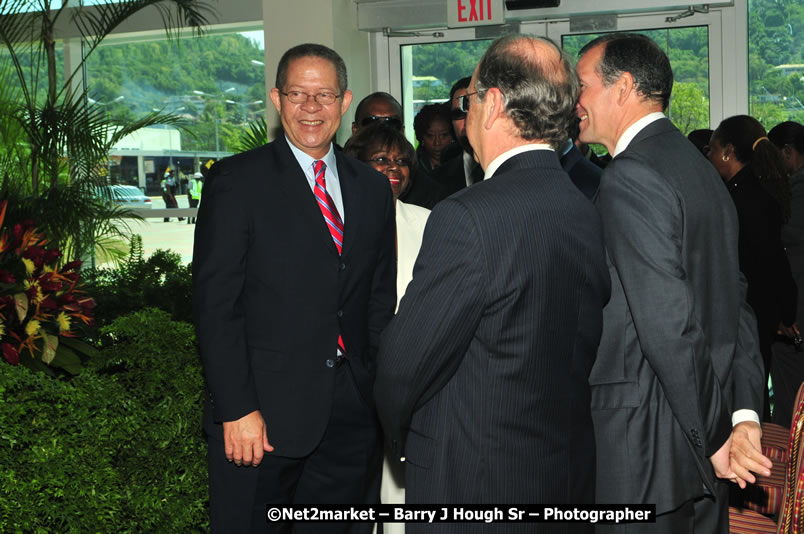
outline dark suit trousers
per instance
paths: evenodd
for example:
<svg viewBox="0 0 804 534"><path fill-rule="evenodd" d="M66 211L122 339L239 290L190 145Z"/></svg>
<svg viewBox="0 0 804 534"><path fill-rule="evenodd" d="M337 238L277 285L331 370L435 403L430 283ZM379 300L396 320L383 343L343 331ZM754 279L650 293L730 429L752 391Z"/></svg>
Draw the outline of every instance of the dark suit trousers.
<svg viewBox="0 0 804 534"><path fill-rule="evenodd" d="M279 457L266 453L259 467L238 467L225 459L223 442L215 437L208 437L211 509L210 514L211 533L371 533L373 523L295 523L267 523L266 518L266 504L375 504L379 502L382 453L379 428L374 411L368 407L356 387L350 367L347 363L336 369L335 389L330 420L321 442L310 455L302 458ZM271 422L266 421L269 442L271 439Z"/></svg>

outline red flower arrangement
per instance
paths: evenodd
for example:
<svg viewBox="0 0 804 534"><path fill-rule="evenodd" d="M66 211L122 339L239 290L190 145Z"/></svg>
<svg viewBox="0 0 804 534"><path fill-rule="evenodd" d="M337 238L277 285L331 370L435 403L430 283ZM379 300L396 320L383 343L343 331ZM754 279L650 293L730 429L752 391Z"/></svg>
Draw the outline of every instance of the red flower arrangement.
<svg viewBox="0 0 804 534"><path fill-rule="evenodd" d="M20 355L26 352L35 360L40 352L42 361L48 365L56 358L60 337L75 337L81 327L93 325L92 309L96 306L94 300L82 292L78 287L80 261L72 261L58 268L58 262L62 255L59 250L46 248L47 241L31 221L9 225L5 224L7 201L0 201L0 343L3 359L16 366L20 361Z"/></svg>

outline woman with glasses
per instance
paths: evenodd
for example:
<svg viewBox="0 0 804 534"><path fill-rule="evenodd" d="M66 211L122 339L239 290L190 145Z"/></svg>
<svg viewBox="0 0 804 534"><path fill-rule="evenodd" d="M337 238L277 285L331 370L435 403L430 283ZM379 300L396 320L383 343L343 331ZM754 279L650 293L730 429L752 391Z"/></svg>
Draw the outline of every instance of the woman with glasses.
<svg viewBox="0 0 804 534"><path fill-rule="evenodd" d="M425 225L430 211L424 208L397 200L410 184L411 169L416 166L416 153L413 147L400 131L383 124L378 124L361 130L347 141L344 147L345 153L366 163L385 175L389 180L395 201L397 233L397 297L399 302L404 293L408 283L412 279L413 267L421 245ZM381 502L386 503L404 503L404 465L397 459L385 457L381 490ZM404 533L404 524L398 523L384 524L384 534Z"/></svg>

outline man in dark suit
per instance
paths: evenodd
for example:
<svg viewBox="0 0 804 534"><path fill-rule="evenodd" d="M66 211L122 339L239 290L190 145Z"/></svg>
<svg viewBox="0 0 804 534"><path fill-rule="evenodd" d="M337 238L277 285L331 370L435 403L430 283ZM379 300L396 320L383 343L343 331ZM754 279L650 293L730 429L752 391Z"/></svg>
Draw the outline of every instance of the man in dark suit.
<svg viewBox="0 0 804 534"><path fill-rule="evenodd" d="M629 34L610 34L593 41L583 49L577 66L582 88L578 105L581 141L602 143L614 157L604 171L596 202L602 216L613 294L604 311L604 329L597 358L590 376L595 437L598 455L597 500L601 503L654 503L658 509L656 525L609 525L598 528L620 532L715 533L728 531L727 486L716 476L743 484L755 481L751 471L769 474L770 461L761 454L759 418L763 377L754 318L745 301L745 282L738 269L736 214L727 193L711 165L662 114L669 101L673 79L668 58L650 38Z"/></svg>
<svg viewBox="0 0 804 534"><path fill-rule="evenodd" d="M568 174L575 185L591 200L596 194L599 186L602 169L586 158L577 146L576 142L579 134L579 119L575 118L568 132L569 137L559 150L560 160L562 167Z"/></svg>
<svg viewBox="0 0 804 534"><path fill-rule="evenodd" d="M590 503L594 497L594 456L588 378L602 327L602 309L610 292L599 218L594 208L561 169L555 150L573 117L577 80L565 54L552 42L536 37L508 36L493 43L479 63L462 107L468 109L467 133L485 173L485 180L440 202L429 217L412 281L382 339L375 394L384 429L397 449L404 443L408 503ZM476 530L551 532L549 525L438 525L438 532L468 532ZM408 524L408 533L426 529L428 525ZM510 100L519 103L514 111L505 106ZM567 525L551 527L564 533Z"/></svg>
<svg viewBox="0 0 804 534"><path fill-rule="evenodd" d="M394 210L388 178L333 149L332 139L351 100L344 62L332 49L307 43L288 50L280 61L271 95L286 135L262 147L216 163L207 182L196 232L193 268L195 320L208 389L204 420L209 446L211 524L213 532L290 532L291 525L266 523L266 503L378 503L381 453L372 394L372 386L379 336L395 308ZM301 523L292 526L294 532L370 532L372 525Z"/></svg>
<svg viewBox="0 0 804 534"><path fill-rule="evenodd" d="M471 77L467 76L456 81L451 88L449 101L451 125L456 142L441 153L442 165L433 171L432 178L443 186L448 196L483 179L483 170L474 157L474 152L466 134L466 112L461 107L462 97L467 93Z"/></svg>

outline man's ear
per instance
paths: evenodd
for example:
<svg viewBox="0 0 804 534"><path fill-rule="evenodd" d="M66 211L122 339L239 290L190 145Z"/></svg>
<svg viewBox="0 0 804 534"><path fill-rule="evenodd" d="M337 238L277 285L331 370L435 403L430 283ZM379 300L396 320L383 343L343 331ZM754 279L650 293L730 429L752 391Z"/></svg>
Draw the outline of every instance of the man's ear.
<svg viewBox="0 0 804 534"><path fill-rule="evenodd" d="M624 72L615 83L616 87L616 96L618 105L623 105L631 95L635 94L636 87L633 76L628 72Z"/></svg>
<svg viewBox="0 0 804 534"><path fill-rule="evenodd" d="M500 118L504 113L503 109L502 92L497 88L489 88L486 92L483 102L484 114L485 112L484 125L484 129L491 129L496 120Z"/></svg>
<svg viewBox="0 0 804 534"><path fill-rule="evenodd" d="M342 97L341 112L341 116L345 115L345 114L349 107L352 101L353 95L351 91L347 89L343 94Z"/></svg>
<svg viewBox="0 0 804 534"><path fill-rule="evenodd" d="M278 113L281 111L281 96L278 88L272 88L270 92L270 98Z"/></svg>

